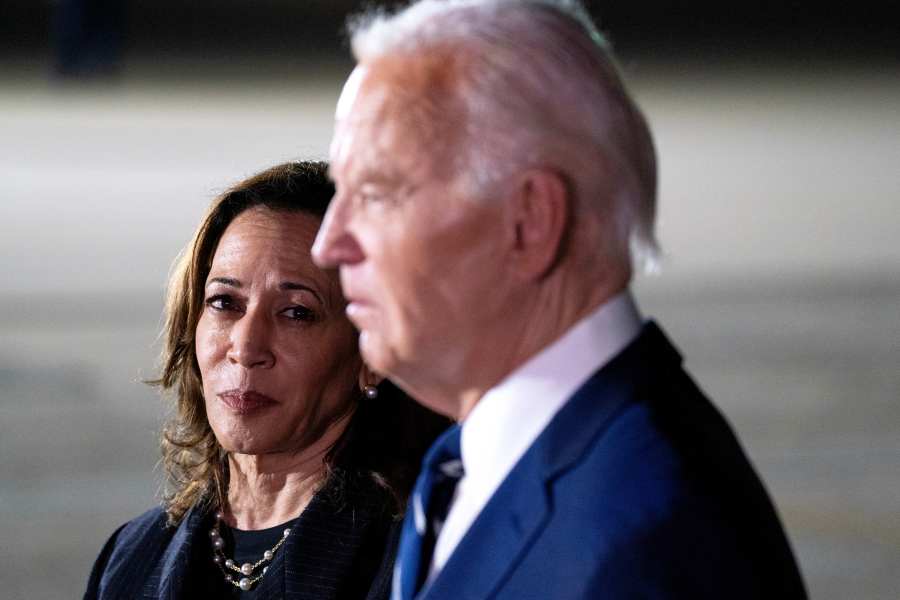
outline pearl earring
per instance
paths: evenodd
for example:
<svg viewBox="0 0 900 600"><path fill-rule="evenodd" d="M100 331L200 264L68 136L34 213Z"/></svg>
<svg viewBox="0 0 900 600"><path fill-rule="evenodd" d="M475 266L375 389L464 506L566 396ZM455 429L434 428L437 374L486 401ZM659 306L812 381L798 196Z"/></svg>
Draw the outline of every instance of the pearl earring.
<svg viewBox="0 0 900 600"><path fill-rule="evenodd" d="M379 391L377 387L370 384L366 384L363 389L363 392L366 398L371 400L378 398Z"/></svg>

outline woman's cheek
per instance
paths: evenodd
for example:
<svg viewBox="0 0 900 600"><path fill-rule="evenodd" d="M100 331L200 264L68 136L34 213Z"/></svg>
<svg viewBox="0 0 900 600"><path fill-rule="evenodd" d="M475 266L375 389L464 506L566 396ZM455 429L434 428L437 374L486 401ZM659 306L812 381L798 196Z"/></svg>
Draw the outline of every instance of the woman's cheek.
<svg viewBox="0 0 900 600"><path fill-rule="evenodd" d="M195 337L195 350L202 375L214 365L222 359L227 351L226 345L227 335L227 331L223 328L221 324L211 323L207 314L203 314L198 324Z"/></svg>

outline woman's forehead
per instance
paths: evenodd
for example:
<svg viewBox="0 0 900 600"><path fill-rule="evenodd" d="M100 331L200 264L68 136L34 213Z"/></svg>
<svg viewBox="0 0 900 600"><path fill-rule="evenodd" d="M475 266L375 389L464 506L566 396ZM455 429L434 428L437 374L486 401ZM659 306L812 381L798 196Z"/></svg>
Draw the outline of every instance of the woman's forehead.
<svg viewBox="0 0 900 600"><path fill-rule="evenodd" d="M321 222L321 217L303 212L278 211L254 207L238 215L226 229L216 249L208 277L250 275L271 278L289 280L293 277L312 280L320 287L331 293L335 291L340 294L336 273L322 270L313 263L310 250Z"/></svg>

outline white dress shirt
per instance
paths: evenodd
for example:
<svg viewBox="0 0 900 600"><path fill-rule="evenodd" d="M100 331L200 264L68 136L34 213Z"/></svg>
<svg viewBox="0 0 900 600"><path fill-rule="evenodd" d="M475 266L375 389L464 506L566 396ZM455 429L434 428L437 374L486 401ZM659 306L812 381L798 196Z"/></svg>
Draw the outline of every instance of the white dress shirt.
<svg viewBox="0 0 900 600"><path fill-rule="evenodd" d="M559 339L538 353L497 385L486 392L462 423L461 452L465 475L457 485L447 518L437 538L428 577L429 582L439 573L460 541L488 501L522 456L577 389L596 371L627 346L640 333L641 317L630 293L626 290L615 296L573 326Z"/></svg>

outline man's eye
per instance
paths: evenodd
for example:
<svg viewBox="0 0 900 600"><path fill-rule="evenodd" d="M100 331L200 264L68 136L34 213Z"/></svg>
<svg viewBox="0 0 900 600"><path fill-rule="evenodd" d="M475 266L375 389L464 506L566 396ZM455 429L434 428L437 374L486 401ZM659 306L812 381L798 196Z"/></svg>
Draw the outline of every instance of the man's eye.
<svg viewBox="0 0 900 600"><path fill-rule="evenodd" d="M356 193L356 199L358 203L363 205L384 203L392 199L393 188L378 184L367 183L359 187Z"/></svg>
<svg viewBox="0 0 900 600"><path fill-rule="evenodd" d="M293 306L283 310L281 314L293 320L300 321L311 321L315 320L315 315L313 311L303 306L297 305L298 306Z"/></svg>
<svg viewBox="0 0 900 600"><path fill-rule="evenodd" d="M363 205L367 205L380 203L384 202L386 198L384 194L379 193L375 192L362 192L357 195L358 197L358 202Z"/></svg>

